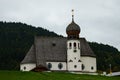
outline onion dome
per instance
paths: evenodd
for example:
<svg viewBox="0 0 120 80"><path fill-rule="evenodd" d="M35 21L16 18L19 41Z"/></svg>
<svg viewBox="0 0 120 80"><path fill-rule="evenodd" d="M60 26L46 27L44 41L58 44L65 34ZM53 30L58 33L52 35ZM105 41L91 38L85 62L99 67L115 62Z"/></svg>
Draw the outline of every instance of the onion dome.
<svg viewBox="0 0 120 80"><path fill-rule="evenodd" d="M67 34L69 39L72 38L77 38L78 40L79 36L80 30L79 24L78 26L74 21L74 15L72 13L72 22L67 26L66 31ZM73 10L72 11L73 13Z"/></svg>

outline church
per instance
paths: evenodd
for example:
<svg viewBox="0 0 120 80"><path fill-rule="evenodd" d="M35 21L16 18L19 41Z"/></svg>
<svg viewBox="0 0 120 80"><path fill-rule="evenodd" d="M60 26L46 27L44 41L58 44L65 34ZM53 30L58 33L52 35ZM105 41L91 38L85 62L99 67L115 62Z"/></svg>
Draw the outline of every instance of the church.
<svg viewBox="0 0 120 80"><path fill-rule="evenodd" d="M35 36L34 43L31 47L26 55L20 64L20 70L23 71L60 71L77 72L96 72L97 69L96 64L96 57L94 53L90 47L88 43L84 37L80 37L80 34L81 30L79 25L75 23L74 18L74 14L72 14L72 22L67 26L66 31L67 37L47 37ZM73 10L72 11L73 13Z"/></svg>

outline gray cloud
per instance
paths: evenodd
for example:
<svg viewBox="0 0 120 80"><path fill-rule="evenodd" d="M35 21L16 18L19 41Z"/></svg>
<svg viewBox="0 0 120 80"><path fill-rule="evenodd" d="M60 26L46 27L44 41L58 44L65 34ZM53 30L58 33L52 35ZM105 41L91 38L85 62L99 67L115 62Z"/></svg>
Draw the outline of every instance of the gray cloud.
<svg viewBox="0 0 120 80"><path fill-rule="evenodd" d="M22 22L36 26L39 26L50 30L62 35L66 36L65 30L67 26L71 21L71 9L75 9L75 22L80 25L82 31L81 32L80 36L86 37L88 41L94 41L102 43L109 44L116 47L120 50L120 39L119 37L120 33L119 28L120 30L120 15L119 17L120 11L120 0L0 0L0 21L9 21Z"/></svg>

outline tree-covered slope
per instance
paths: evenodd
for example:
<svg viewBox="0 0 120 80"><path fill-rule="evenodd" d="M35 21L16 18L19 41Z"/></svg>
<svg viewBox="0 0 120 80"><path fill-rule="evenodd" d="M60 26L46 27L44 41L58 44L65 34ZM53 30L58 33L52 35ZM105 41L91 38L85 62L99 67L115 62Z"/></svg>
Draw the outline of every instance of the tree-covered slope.
<svg viewBox="0 0 120 80"><path fill-rule="evenodd" d="M107 45L100 43L100 44L95 42L91 42L91 44L89 41L89 44L96 55L97 61L97 66L98 70L106 71L109 72L110 68L110 63L112 67L112 71L120 71L120 52L118 51L119 50L114 47L109 45Z"/></svg>
<svg viewBox="0 0 120 80"><path fill-rule="evenodd" d="M35 35L44 36L60 36L56 34L57 33L51 32L49 31L40 27L37 28L33 26L21 23L5 22L0 22L0 69L7 69L9 70L14 69L12 70L17 69L19 68L19 64L22 59L24 58L25 54L26 54L33 43L34 37Z"/></svg>
<svg viewBox="0 0 120 80"><path fill-rule="evenodd" d="M33 26L21 23L9 22L0 22L0 69L3 70L19 70L19 65L21 61L24 57L33 43L34 40L34 36L38 35L39 36L45 36L60 37L60 35L55 34L57 33L51 32L49 31L40 27L37 27L37 28ZM112 68L116 71L120 70L120 53L117 49L113 47L108 45L100 44L92 42L91 44L91 42L89 43L92 49L96 55L97 59L97 64L98 70L103 70L101 71L108 70L109 68L109 64L112 64Z"/></svg>

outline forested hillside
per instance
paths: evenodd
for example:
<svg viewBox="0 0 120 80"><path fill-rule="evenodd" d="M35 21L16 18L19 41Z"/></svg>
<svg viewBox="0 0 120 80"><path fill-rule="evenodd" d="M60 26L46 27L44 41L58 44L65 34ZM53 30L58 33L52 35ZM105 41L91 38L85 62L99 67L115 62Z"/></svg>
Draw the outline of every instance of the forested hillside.
<svg viewBox="0 0 120 80"><path fill-rule="evenodd" d="M4 70L3 69L7 70L5 69L12 70L19 69L19 66L22 59L24 58L25 54L26 54L33 43L34 37L35 35L44 36L60 36L55 33L39 27L37 28L33 26L21 23L16 23L6 22L8 23L4 22L0 22L0 69Z"/></svg>
<svg viewBox="0 0 120 80"><path fill-rule="evenodd" d="M95 42L89 42L89 44L96 55L97 61L97 66L98 70L106 71L109 72L110 68L110 63L112 67L112 71L120 71L120 52L118 51L119 50L114 47L106 44L106 45L101 43L99 44Z"/></svg>
<svg viewBox="0 0 120 80"><path fill-rule="evenodd" d="M33 43L34 39L34 36L38 35L39 36L47 36L58 37L62 37L62 36L55 34L57 33L51 32L49 31L40 27L36 27L29 25L21 23L9 22L0 22L0 70L19 70L19 65L21 61L24 57ZM89 42L90 45L95 54L96 54L97 58L97 64L98 70L104 71L105 70L109 71L109 64L112 64L112 68L115 72L116 71L120 70L120 53L117 49L113 47L108 45L100 44L93 42Z"/></svg>

